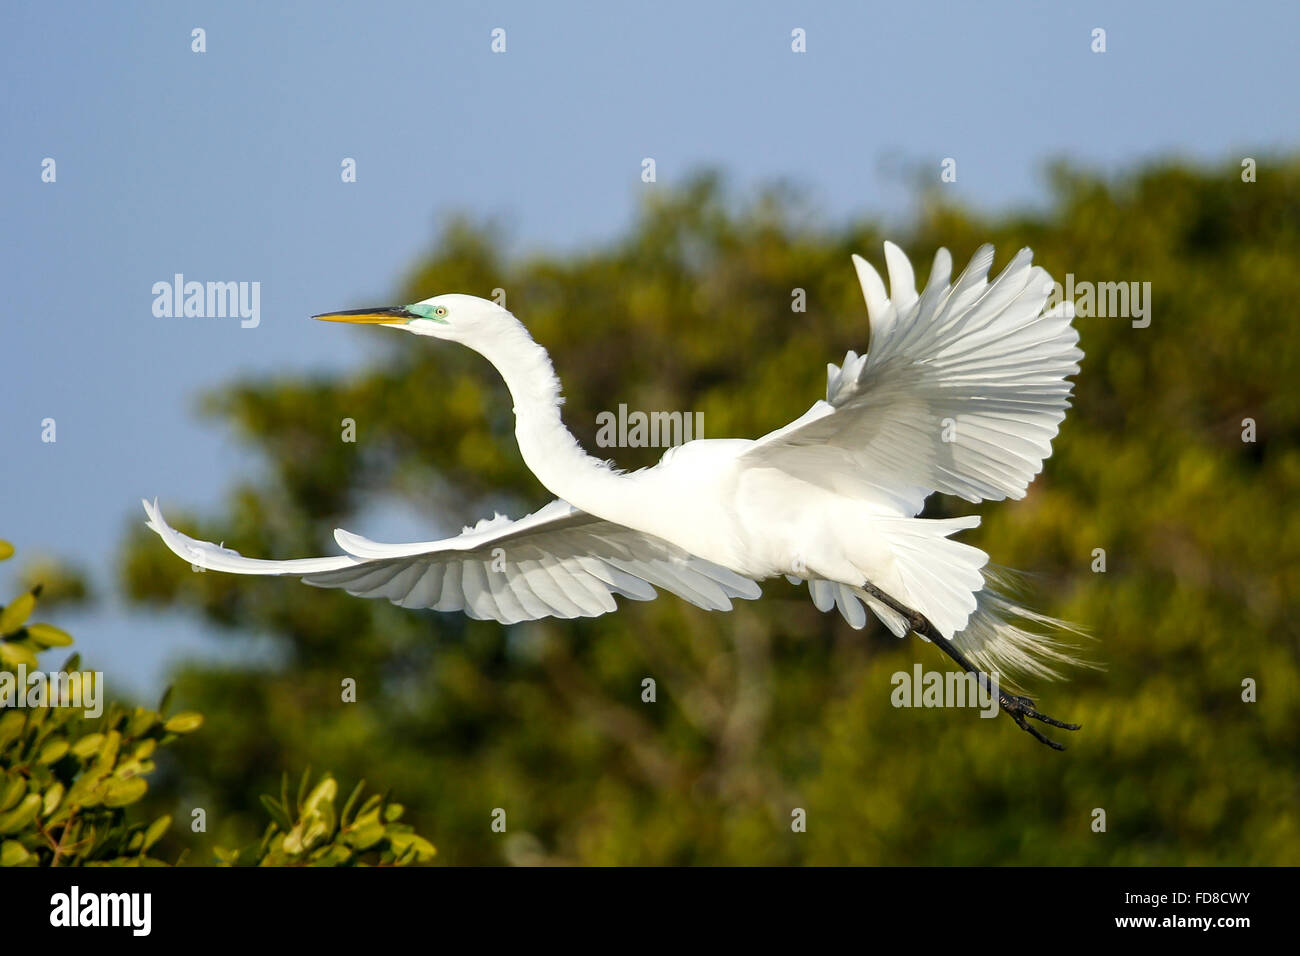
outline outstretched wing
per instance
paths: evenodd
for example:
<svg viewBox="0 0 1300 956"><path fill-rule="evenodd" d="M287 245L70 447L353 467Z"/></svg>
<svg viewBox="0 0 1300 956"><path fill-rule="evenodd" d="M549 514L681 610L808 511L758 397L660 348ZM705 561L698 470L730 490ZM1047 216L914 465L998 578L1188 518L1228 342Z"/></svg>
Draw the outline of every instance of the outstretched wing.
<svg viewBox="0 0 1300 956"><path fill-rule="evenodd" d="M1046 458L1069 403L1071 384L1065 379L1079 370L1078 332L1072 327L1072 302L1044 311L1053 283L1046 270L1032 265L1032 251L1023 248L999 276L987 281L994 248L982 245L955 283L950 284L951 255L940 248L925 290L917 296L911 264L897 245L884 244L891 293L865 259L853 258L869 311L871 338L869 354L848 353L842 366L828 365L828 394L797 421L758 440L740 460L748 465L776 467L810 482L917 515L929 493L937 491L970 500L1020 498Z"/></svg>
<svg viewBox="0 0 1300 956"><path fill-rule="evenodd" d="M615 593L637 600L652 600L658 586L708 610L730 610L732 598L756 599L762 593L755 581L692 555L660 539L589 515L558 499L517 522L498 515L449 539L409 544L382 544L339 529L334 536L347 555L280 561L247 558L230 549L190 538L168 526L155 502L144 502L150 526L179 557L207 569L243 574L299 576L308 585L343 589L361 597L382 597L404 607L454 611L507 624L547 617L591 617L615 610Z"/></svg>

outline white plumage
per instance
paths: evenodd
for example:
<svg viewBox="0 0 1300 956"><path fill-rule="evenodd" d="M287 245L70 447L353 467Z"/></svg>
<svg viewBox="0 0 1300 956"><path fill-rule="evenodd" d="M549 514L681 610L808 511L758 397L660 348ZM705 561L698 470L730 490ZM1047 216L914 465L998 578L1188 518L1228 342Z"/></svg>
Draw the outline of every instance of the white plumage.
<svg viewBox="0 0 1300 956"><path fill-rule="evenodd" d="M755 598L761 595L756 583L659 540L585 514L560 501L555 501L517 522L499 515L448 539L410 544L381 544L338 528L334 538L346 554L338 557L277 561L247 558L230 549L190 538L168 526L156 503L145 502L149 525L177 555L203 568L240 574L292 575L315 587L341 588L360 597L383 597L403 607L465 612L470 617L510 624L547 617L592 617L615 610L614 594L642 601L654 599L657 585L706 610L730 610L732 598Z"/></svg>
<svg viewBox="0 0 1300 956"><path fill-rule="evenodd" d="M988 282L994 248L983 245L957 280L950 283L951 255L940 248L924 291L918 295L910 262L895 244L885 243L890 293L876 271L858 255L853 258L870 316L872 346L866 356L850 351L841 366L828 365L827 398L791 425L759 439L744 458L863 503L872 511L871 526L889 543L894 567L866 573L868 580L927 616L940 631L984 667L1052 675L1052 663L1070 659L1049 635L1036 635L1010 623L1020 617L1059 631L1061 623L1029 612L994 592L984 571L988 555L948 540L947 535L979 524L977 517L936 522L915 519L930 493L941 492L973 501L1023 497L1047 456L1070 401L1069 376L1078 372L1082 357L1070 302L1043 311L1054 285L1046 270L1033 266L1031 250L1022 249L998 277ZM812 581L809 588L819 609L836 605L853 627L863 626L859 597L900 637L909 630L903 618L845 582Z"/></svg>
<svg viewBox="0 0 1300 956"><path fill-rule="evenodd" d="M870 317L870 351L828 366L827 396L797 420L757 440L699 440L674 449L652 468L624 475L586 454L561 422L559 386L548 356L510 313L491 302L466 295L442 295L405 307L327 314L324 319L371 323L462 343L484 355L500 371L514 397L517 438L526 463L559 500L516 522L497 516L447 540L391 545L336 531L343 556L285 561L256 560L173 531L155 505L146 503L150 526L181 558L206 568L248 574L288 574L315 586L343 588L354 594L509 623L543 617L595 616L615 609L614 595L647 601L661 587L705 609L728 610L733 599L760 597L757 581L778 575L807 583L818 609L836 608L854 628L866 625L865 605L901 637L910 621L863 590L873 587L929 620L937 632L981 667L1048 673L1069 656L1049 633L1061 624L1018 607L995 591L986 553L952 538L979 523L975 516L940 520L917 518L928 495L939 492L972 501L1022 497L1050 453L1082 357L1069 303L1044 312L1052 281L1024 249L990 282L993 249L982 246L956 281L951 281L951 256L940 249L925 288L918 294L910 262L896 245L885 243L889 289L865 259L853 257ZM1012 623L1015 617L1040 626L1032 631Z"/></svg>

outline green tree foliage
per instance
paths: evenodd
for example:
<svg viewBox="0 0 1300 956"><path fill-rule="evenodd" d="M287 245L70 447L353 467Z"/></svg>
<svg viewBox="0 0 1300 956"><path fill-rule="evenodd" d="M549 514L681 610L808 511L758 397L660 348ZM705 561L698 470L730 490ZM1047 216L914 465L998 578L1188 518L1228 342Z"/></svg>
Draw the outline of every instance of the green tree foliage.
<svg viewBox="0 0 1300 956"><path fill-rule="evenodd" d="M1300 583L1300 452L1300 344L1292 315L1300 290L1300 161L1262 158L1257 182L1243 183L1238 167L1155 166L1109 180L1065 167L1054 169L1052 202L1041 212L984 216L923 195L912 231L888 236L879 224L816 225L802 202L779 190L738 202L710 175L674 191L659 185L627 235L585 252L508 257L494 232L455 222L392 301L498 289L551 353L565 386L567 424L592 449L600 410L702 410L708 437L757 436L794 418L825 391L825 363L867 345L867 320L848 255L858 251L879 262L882 238L897 239L920 264L944 244L962 261L984 240L997 243L1000 268L1022 244L1059 280L1150 282L1150 326L1115 317L1079 318L1085 358L1074 405L1044 471L1025 500L982 507L984 526L964 536L1006 565L1034 569L1033 604L1090 628L1088 653L1106 666L1063 684L1032 687L1049 712L1084 724L1064 755L1043 749L1005 720L980 720L974 711L894 709L891 674L947 663L921 641L850 629L782 580L730 614L708 614L669 597L597 619L501 627L272 580L194 572L141 529L132 534L124 563L126 586L136 601L185 607L232 630L270 635L282 652L275 666L192 666L177 685L221 729L187 744L174 786L197 787L230 825L229 842L253 840L261 827L256 795L275 786L271 768L316 760L399 788L449 863L1279 864L1300 862L1300 681L1294 596ZM280 558L335 552L330 529L403 519L411 539L436 537L498 509L518 515L548 500L513 446L511 401L489 365L466 349L357 329L385 345L385 360L345 378L285 376L233 383L203 403L261 455L267 469L232 488L225 509L199 519L167 507L179 527L249 554ZM658 452L617 449L623 468L651 464ZM966 503L936 499L931 514L969 513ZM341 441L342 419L356 421L356 442ZM807 312L791 311L794 289L806 290ZM807 832L790 826L802 808ZM339 691L355 680L355 703Z"/></svg>
<svg viewBox="0 0 1300 956"><path fill-rule="evenodd" d="M309 790L310 771L303 773L295 802L289 800L288 774L282 776L280 800L265 794L260 800L272 819L259 845L239 851L216 850L219 858L226 865L294 866L405 865L430 861L436 852L432 844L415 833L411 826L400 822L405 808L375 793L359 803L365 781L356 784L341 813L335 807L339 787L333 777L327 774Z"/></svg>
<svg viewBox="0 0 1300 956"><path fill-rule="evenodd" d="M156 710L113 703L95 717L95 672L80 670L80 655L73 654L56 672L60 683L31 679L42 651L70 645L73 639L58 627L29 621L42 590L39 584L0 609L0 815L0 866L166 866L157 850L173 819L167 814L152 818L140 812L155 767L154 753L204 725L202 715L188 711L167 716L170 690ZM309 791L309 775L304 773L295 803L288 799L287 774L283 779L281 799L261 798L271 820L260 843L237 852L216 847L205 854L229 865L294 866L340 866L373 863L397 866L429 861L435 848L400 819L405 809L376 794L357 806L364 786L359 782L340 815L335 808L338 784L327 774ZM70 675L76 683L65 697L57 688ZM14 554L11 545L0 540L0 561Z"/></svg>

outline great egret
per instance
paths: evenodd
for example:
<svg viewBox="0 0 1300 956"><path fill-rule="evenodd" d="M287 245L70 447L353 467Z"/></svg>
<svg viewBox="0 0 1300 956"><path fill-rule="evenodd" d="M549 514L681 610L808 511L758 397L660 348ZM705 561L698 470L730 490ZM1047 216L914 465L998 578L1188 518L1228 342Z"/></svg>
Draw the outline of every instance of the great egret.
<svg viewBox="0 0 1300 956"><path fill-rule="evenodd" d="M985 674L1007 668L1050 678L1074 657L1050 633L1068 625L1017 606L998 591L984 551L950 539L955 532L977 526L980 518L919 519L925 498L936 491L969 500L1020 498L1049 455L1082 357L1070 302L1044 310L1053 283L1026 248L990 283L993 247L983 245L954 283L948 250L938 250L927 285L918 296L911 263L897 245L884 244L890 291L865 259L852 257L870 317L870 351L828 366L827 396L794 422L756 440L697 440L669 449L654 467L626 474L588 455L561 421L559 383L548 354L511 313L488 299L449 293L406 306L325 313L318 320L373 324L460 343L484 355L502 375L513 399L518 443L525 463L557 500L519 521L496 516L445 540L386 545L337 529L341 556L278 561L248 558L218 545L189 538L169 527L155 503L144 502L150 526L176 554L199 567L231 573L298 576L308 584L386 599L405 607L457 611L507 624L544 617L596 616L616 609L613 595L649 601L661 587L705 609L729 610L733 598L759 598L758 581L780 575L808 583L813 601L824 612L835 606L854 629L866 624L865 604L896 636L917 632L982 681L1022 730L1060 750L1025 718L1071 730L1079 728L1038 713L1032 700L1007 693Z"/></svg>

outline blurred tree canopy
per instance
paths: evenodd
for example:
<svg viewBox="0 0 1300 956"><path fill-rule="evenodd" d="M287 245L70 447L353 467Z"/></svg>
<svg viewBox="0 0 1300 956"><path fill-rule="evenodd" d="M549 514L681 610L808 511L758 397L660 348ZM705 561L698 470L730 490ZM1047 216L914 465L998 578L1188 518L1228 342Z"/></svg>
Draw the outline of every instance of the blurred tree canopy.
<svg viewBox="0 0 1300 956"><path fill-rule="evenodd" d="M857 633L781 579L728 615L702 612L670 596L593 620L503 626L367 601L282 580L195 573L138 526L125 546L124 583L135 601L185 607L224 627L271 636L283 652L276 666L193 666L177 674L177 698L207 716L209 732L189 740L170 786L201 796L227 845L256 841L265 820L257 795L276 790L279 768L313 763L392 786L446 863L739 864L1294 864L1300 862L1300 627L1294 601L1300 570L1300 342L1293 313L1300 294L1300 159L1261 158L1257 182L1245 183L1235 162L1200 169L1166 162L1108 180L1064 165L1052 170L1052 199L1043 211L983 216L923 194L911 232L887 235L877 223L819 226L798 197L776 189L737 199L710 173L675 190L657 185L628 234L584 253L508 257L496 232L461 220L444 229L431 256L391 298L398 304L453 290L488 296L497 288L554 358L566 392L565 421L593 451L597 412L618 408L703 411L706 437L757 436L796 417L825 392L825 364L868 346L866 313L848 256L857 251L880 265L882 239L900 241L924 278L936 247L947 245L960 265L982 241L997 244L997 270L1024 244L1057 280L1151 282L1150 327L1111 316L1078 319L1086 358L1054 454L1024 500L980 507L986 523L965 537L1005 565L1035 570L1031 604L1085 625L1098 639L1086 649L1107 668L1033 690L1049 713L1084 724L1063 755L1041 748L1006 720L980 720L975 711L894 709L890 676L917 663L946 670L947 660L914 637L900 642L878 627ZM162 502L179 528L253 555L279 558L335 553L334 526L367 532L366 516L405 514L410 541L438 536L500 509L517 516L549 500L516 451L509 395L486 361L454 345L386 335L386 360L346 378L289 376L238 382L204 399L204 408L261 453L267 470L233 489L220 514L186 516L183 501ZM621 467L650 465L659 451L616 449ZM970 513L965 502L934 499L931 514ZM341 441L343 418L356 420L356 442ZM340 685L356 680L356 703L341 702ZM645 677L657 681L656 702L641 699ZM807 312L792 311L794 289L806 290ZM806 811L806 833L791 829L796 808Z"/></svg>

